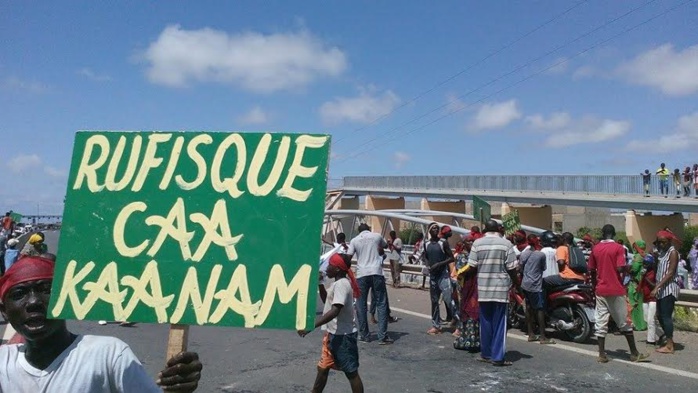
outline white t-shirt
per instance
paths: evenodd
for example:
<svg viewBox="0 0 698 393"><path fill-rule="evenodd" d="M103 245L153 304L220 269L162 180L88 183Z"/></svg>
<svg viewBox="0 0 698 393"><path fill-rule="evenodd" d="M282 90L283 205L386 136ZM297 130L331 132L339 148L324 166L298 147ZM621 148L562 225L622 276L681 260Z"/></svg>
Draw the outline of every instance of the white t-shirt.
<svg viewBox="0 0 698 393"><path fill-rule="evenodd" d="M356 278L373 275L383 275L383 270L382 263L383 259L378 252L379 247L383 248L387 247L386 241L378 234L365 230L351 240L347 253L350 255L356 254L357 258Z"/></svg>
<svg viewBox="0 0 698 393"><path fill-rule="evenodd" d="M391 251L390 259L393 260L398 260L400 259L401 251L403 244L400 238L396 238L393 242L393 247L394 245L395 250ZM400 251L397 250L400 249Z"/></svg>
<svg viewBox="0 0 698 393"><path fill-rule="evenodd" d="M546 268L543 274L543 278L555 275L559 275L559 269L556 258L556 250L551 247L545 247L541 250L546 256Z"/></svg>
<svg viewBox="0 0 698 393"><path fill-rule="evenodd" d="M342 278L335 281L327 290L327 299L325 303L323 314L328 312L334 304L342 305L342 308L337 317L322 327L322 329L336 335L343 335L352 333L357 331L354 318L353 293L350 282L348 278Z"/></svg>
<svg viewBox="0 0 698 393"><path fill-rule="evenodd" d="M24 344L0 345L0 392L13 393L60 393L71 392L90 393L141 392L158 392L162 391L147 374L144 368L126 343L113 337L85 335L77 337L73 343L67 348L44 370L37 369L28 363L25 357Z"/></svg>

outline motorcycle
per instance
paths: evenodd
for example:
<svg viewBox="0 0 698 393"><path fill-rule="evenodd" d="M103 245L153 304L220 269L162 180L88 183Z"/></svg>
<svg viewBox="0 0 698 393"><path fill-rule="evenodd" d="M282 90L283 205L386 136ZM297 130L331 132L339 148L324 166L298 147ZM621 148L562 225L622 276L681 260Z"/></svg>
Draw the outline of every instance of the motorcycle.
<svg viewBox="0 0 698 393"><path fill-rule="evenodd" d="M585 342L592 336L595 319L595 296L591 285L583 283L571 283L565 285L552 288L546 290L546 306L545 311L547 327L563 332L573 342L581 343ZM512 288L509 295L509 312L508 316L509 328L526 329L525 309L526 305L523 293Z"/></svg>

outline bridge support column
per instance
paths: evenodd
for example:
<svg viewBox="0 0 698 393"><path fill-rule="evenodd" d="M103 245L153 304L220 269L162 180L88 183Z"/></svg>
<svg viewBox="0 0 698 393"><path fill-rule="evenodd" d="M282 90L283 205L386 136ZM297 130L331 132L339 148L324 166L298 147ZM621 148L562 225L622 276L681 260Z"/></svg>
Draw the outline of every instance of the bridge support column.
<svg viewBox="0 0 698 393"><path fill-rule="evenodd" d="M668 215L653 215L650 213L639 215L632 210L625 213L626 221L626 236L630 242L634 242L638 240L644 240L650 248L651 244L656 238L656 233L661 230L667 227L679 238L683 238L684 232L684 219L682 213L675 213Z"/></svg>
<svg viewBox="0 0 698 393"><path fill-rule="evenodd" d="M422 210L428 210L448 212L463 214L465 214L465 210L466 204L464 200L452 201L432 201L427 198L422 198L420 206ZM425 216L422 218L450 225L456 225L454 219L450 216ZM458 220L458 225L462 227L462 220Z"/></svg>
<svg viewBox="0 0 698 393"><path fill-rule="evenodd" d="M339 201L337 206L336 209L349 210L359 210L360 208L360 204L358 195L353 197L344 197Z"/></svg>
<svg viewBox="0 0 698 393"><path fill-rule="evenodd" d="M365 209L368 210L404 209L405 209L405 201L404 197L394 198L389 198L372 196L368 195L365 200ZM386 219L381 217L369 217L368 223L372 231L386 236L389 232L391 230L389 226L387 228L383 225ZM399 232L400 228L400 219L390 219L390 222L395 230Z"/></svg>
<svg viewBox="0 0 698 393"><path fill-rule="evenodd" d="M501 214L502 216L509 213L514 210L518 210L521 224L546 229L552 229L553 224L552 215L552 207L548 205L540 206L512 206L505 202L501 206Z"/></svg>

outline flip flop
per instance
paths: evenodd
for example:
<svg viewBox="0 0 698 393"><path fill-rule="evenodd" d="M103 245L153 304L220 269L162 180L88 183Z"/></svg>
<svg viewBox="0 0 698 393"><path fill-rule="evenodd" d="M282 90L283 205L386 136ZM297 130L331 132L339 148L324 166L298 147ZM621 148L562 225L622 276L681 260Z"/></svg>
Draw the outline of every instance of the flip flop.
<svg viewBox="0 0 698 393"><path fill-rule="evenodd" d="M539 341L540 339L540 337L538 336L531 337L529 336L527 340L528 342L532 342Z"/></svg>
<svg viewBox="0 0 698 393"><path fill-rule="evenodd" d="M647 362L649 357L649 354L642 354L642 353L637 356L638 357L631 356L630 358L631 362L639 363L643 362Z"/></svg>
<svg viewBox="0 0 698 393"><path fill-rule="evenodd" d="M545 340L540 342L541 345L553 345L557 343L553 340L551 339L547 339Z"/></svg>
<svg viewBox="0 0 698 393"><path fill-rule="evenodd" d="M479 362L486 363L491 363L493 362L489 359L487 359L480 357L479 356L476 360Z"/></svg>
<svg viewBox="0 0 698 393"><path fill-rule="evenodd" d="M602 357L600 355L597 359L597 362L600 363L608 363L609 361L608 357L604 356Z"/></svg>
<svg viewBox="0 0 698 393"><path fill-rule="evenodd" d="M511 366L514 364L510 361L503 361L499 362L492 362L491 364L496 367L504 367Z"/></svg>

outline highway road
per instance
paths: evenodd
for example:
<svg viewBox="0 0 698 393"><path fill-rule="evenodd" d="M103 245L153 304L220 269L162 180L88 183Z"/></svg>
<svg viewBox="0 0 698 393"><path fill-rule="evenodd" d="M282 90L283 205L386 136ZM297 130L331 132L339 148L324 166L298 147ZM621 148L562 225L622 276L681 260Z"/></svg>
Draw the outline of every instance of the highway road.
<svg viewBox="0 0 698 393"><path fill-rule="evenodd" d="M693 391L698 384L698 337L694 334L680 332L676 337L680 350L673 355L652 354L650 363L636 364L628 362L627 347L622 337L610 336L607 343L609 354L615 360L607 364L596 363L594 343L572 344L557 337L558 345L546 346L526 342L522 332L511 330L507 342L509 359L515 362L512 367L496 368L476 361L476 355L454 350L450 333L432 337L425 334L429 326L428 292L404 288L395 290L390 288L390 299L394 314L401 320L389 326L392 335L396 340L392 346L380 346L375 342L360 345L360 370L367 392L458 392L466 390L489 392L612 392ZM322 334L318 330L301 339L293 331L259 330L207 327L192 327L190 333L190 349L199 353L205 367L199 391L238 393L287 392L309 392L315 376L315 366L319 357ZM153 376L163 367L168 325L140 324L129 328L116 325L99 326L96 322L73 321L68 324L74 333L118 336L130 345ZM343 374L332 372L326 392L348 392L348 384ZM51 253L56 251L58 232L48 232L46 237ZM644 342L644 333L638 333L638 345L642 350L652 351Z"/></svg>

